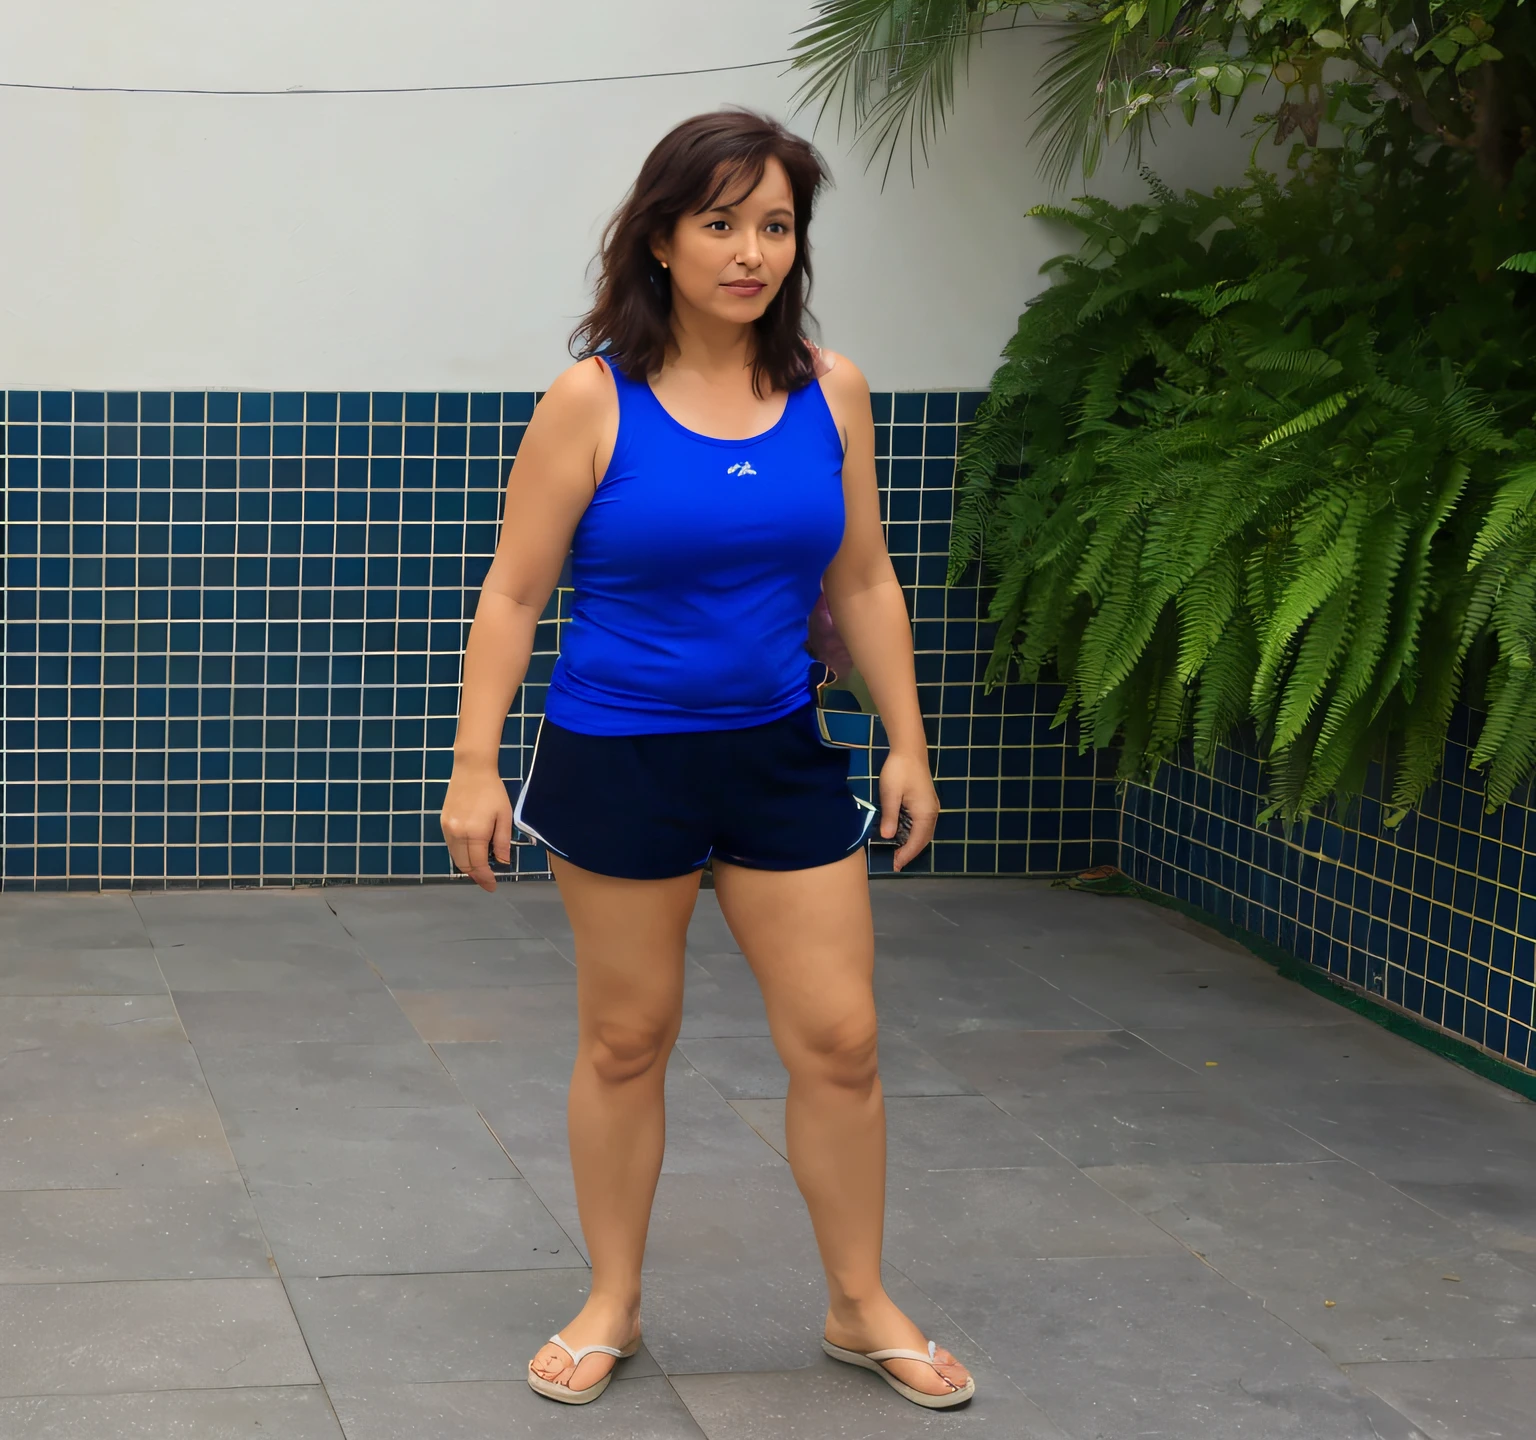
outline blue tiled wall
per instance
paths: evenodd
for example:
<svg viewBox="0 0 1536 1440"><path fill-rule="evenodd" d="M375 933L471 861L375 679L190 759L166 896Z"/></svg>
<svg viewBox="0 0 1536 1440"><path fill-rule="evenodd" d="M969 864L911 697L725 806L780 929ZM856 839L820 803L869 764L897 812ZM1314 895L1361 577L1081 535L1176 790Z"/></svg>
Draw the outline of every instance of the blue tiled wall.
<svg viewBox="0 0 1536 1440"><path fill-rule="evenodd" d="M1187 758L1165 767L1152 784L1125 788L1121 864L1133 877L1262 937L1336 977L1522 1066L1536 1066L1532 1037L1536 982L1536 812L1529 794L1492 815L1484 814L1482 779L1468 764L1471 715L1462 710L1455 717L1442 775L1419 811L1389 829L1378 792L1343 819L1314 819L1289 835L1279 823L1258 827L1260 762L1238 749L1222 751L1212 771L1202 772Z"/></svg>
<svg viewBox="0 0 1536 1440"><path fill-rule="evenodd" d="M9 392L5 397L4 888L420 879L450 873L435 819L449 772L463 638L495 541L503 479L537 397L532 394ZM914 614L919 677L945 815L925 867L948 873L1055 873L1114 858L1118 816L1112 788L1049 721L1056 697L1026 686L985 694L978 681L988 644L975 587L944 587L956 437L979 397L953 392L875 396L890 545ZM530 676L504 736L503 772L515 788L534 736L568 594L559 593L540 629ZM514 851L518 874L545 874L544 854L531 844Z"/></svg>
<svg viewBox="0 0 1536 1440"><path fill-rule="evenodd" d="M463 637L495 540L504 477L536 399L533 394L13 392L5 396L3 440L5 544L3 889L423 879L450 873L435 819L449 771ZM875 396L880 469L891 549L914 615L920 687L945 814L925 867L941 873L1057 874L1116 859L1139 880L1240 925L1329 972L1521 1065L1531 1065L1536 972L1536 809L1526 800L1484 817L1463 715L1425 810L1389 831L1373 798L1348 822L1313 820L1298 836L1259 826L1259 762L1233 749L1206 775L1185 761L1118 795L1103 762L1076 754L1075 736L1049 728L1058 697L1051 687L1010 686L987 695L979 681L990 643L975 586L944 586L956 441L978 396L953 392ZM536 730L568 592L558 592L540 629L530 676L504 736L503 773L516 788ZM517 874L547 873L539 846L518 846Z"/></svg>

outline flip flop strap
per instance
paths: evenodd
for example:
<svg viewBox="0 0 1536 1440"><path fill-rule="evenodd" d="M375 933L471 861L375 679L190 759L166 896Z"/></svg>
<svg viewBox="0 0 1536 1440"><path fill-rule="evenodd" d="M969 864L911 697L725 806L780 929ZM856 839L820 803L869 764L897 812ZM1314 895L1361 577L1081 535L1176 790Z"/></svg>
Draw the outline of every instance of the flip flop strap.
<svg viewBox="0 0 1536 1440"><path fill-rule="evenodd" d="M598 1353L606 1354L616 1358L622 1358L622 1352L617 1348L605 1345L591 1345L577 1349L573 1348L557 1333L551 1337L549 1342L557 1345L569 1355L575 1365L579 1365L582 1360L591 1354Z"/></svg>
<svg viewBox="0 0 1536 1440"><path fill-rule="evenodd" d="M910 1349L896 1348L867 1352L866 1358L881 1363L891 1359L906 1359L936 1366L936 1342L929 1340L927 1354Z"/></svg>

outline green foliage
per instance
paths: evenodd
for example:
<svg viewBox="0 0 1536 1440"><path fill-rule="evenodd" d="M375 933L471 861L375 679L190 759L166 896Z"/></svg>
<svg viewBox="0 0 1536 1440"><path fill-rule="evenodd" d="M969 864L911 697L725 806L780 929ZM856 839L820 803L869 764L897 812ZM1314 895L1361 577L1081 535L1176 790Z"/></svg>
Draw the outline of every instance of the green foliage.
<svg viewBox="0 0 1536 1440"><path fill-rule="evenodd" d="M1093 199L1032 213L1078 230L1082 248L1044 267L1055 283L1025 311L964 452L952 571L985 560L999 636L990 676L1058 674L1087 744L1120 746L1124 774L1145 773L1189 734L1203 760L1238 726L1254 728L1267 756L1273 807L1291 817L1360 787L1373 760L1386 761L1399 813L1417 802L1440 762L1452 707L1465 699L1485 716L1474 751L1495 806L1536 771L1536 165L1536 5L1525 0L820 0L794 61L810 75L802 92L891 155L903 133L926 148L953 102L956 70L988 32L1034 16L1052 22L1034 134L1053 180L1093 171L1113 141L1134 158L1158 117L1225 112L1256 86L1275 110L1258 118L1279 144L1293 138L1288 185L1257 172L1245 188L1179 197L1154 181L1152 203L1121 209ZM1018 41L1021 68L1038 60Z"/></svg>
<svg viewBox="0 0 1536 1440"><path fill-rule="evenodd" d="M1179 4L1166 0L1073 0L1066 8L1071 21L1055 44L1036 135L1047 140L1045 169L1060 184L1078 159L1091 175L1107 142L1124 136L1137 160L1153 120L1175 110L1192 123L1202 107L1221 115L1253 86L1281 95L1271 121L1276 145L1294 134L1316 147L1325 126L1368 127L1402 117L1420 132L1480 153L1492 169L1507 169L1534 114L1530 98L1532 13L1523 0L1235 0Z"/></svg>
<svg viewBox="0 0 1536 1440"><path fill-rule="evenodd" d="M1146 774L1188 733L1204 763L1237 726L1252 726L1264 750L1273 809L1295 818L1330 798L1358 793L1372 761L1385 761L1398 814L1417 802L1439 766L1453 705L1464 698L1487 713L1473 758L1486 772L1490 808L1536 771L1536 293L1517 242L1531 233L1536 156L1526 157L1497 203L1486 204L1454 152L1443 146L1423 160L1349 152L1284 186L1260 174L1243 188L1179 197L1156 185L1152 202L1122 209L1094 199L1034 213L1078 230L1082 248L1047 265L1056 282L1026 309L963 451L951 573L985 559L999 634L989 677L1056 675L1066 686L1059 721L1076 714L1085 746L1121 744L1122 774Z"/></svg>
<svg viewBox="0 0 1536 1440"><path fill-rule="evenodd" d="M902 134L925 151L953 103L955 73L987 34L1038 17L1051 25L1034 29L1048 47L1034 137L1044 142L1043 169L1059 186L1078 167L1092 175L1108 143L1124 138L1134 159L1155 119L1176 111L1192 122L1203 107L1221 115L1253 86L1278 100L1269 120L1277 145L1294 134L1315 148L1329 125L1346 128L1404 121L1418 133L1471 152L1490 175L1506 176L1536 125L1536 7L1525 0L1083 0L822 0L795 47L794 65L809 74L797 98L835 112L890 162ZM1021 44L1021 65L1035 66L1035 56Z"/></svg>
<svg viewBox="0 0 1536 1440"><path fill-rule="evenodd" d="M845 122L870 142L873 155L885 151L887 174L902 132L907 133L912 161L919 144L925 155L953 104L955 77L991 14L1015 7L992 0L823 0L820 19L809 26L796 46L795 66L812 71L797 97L802 105L817 103L822 114L835 107L840 131Z"/></svg>

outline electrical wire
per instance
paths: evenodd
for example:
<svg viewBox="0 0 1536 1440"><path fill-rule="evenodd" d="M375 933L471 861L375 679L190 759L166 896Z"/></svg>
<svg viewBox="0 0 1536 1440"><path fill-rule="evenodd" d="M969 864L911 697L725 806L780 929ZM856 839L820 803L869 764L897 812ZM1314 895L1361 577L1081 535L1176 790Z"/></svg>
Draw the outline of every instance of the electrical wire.
<svg viewBox="0 0 1536 1440"><path fill-rule="evenodd" d="M86 85L0 80L0 90L30 91L81 94L117 94L216 97L274 97L297 96L384 95L497 91L582 85L729 73L795 64L793 55L754 62L663 71L518 81L404 86L243 88L146 87L115 85ZM983 36L1031 27L1016 23L986 27L977 32Z"/></svg>
<svg viewBox="0 0 1536 1440"><path fill-rule="evenodd" d="M435 85L357 87L316 87L296 86L279 89L236 89L91 85L72 85L36 82L0 81L0 89L74 93L194 96L261 97L317 95L380 95L496 91L691 76L742 71L792 63L790 56L757 62L667 71L536 80Z"/></svg>

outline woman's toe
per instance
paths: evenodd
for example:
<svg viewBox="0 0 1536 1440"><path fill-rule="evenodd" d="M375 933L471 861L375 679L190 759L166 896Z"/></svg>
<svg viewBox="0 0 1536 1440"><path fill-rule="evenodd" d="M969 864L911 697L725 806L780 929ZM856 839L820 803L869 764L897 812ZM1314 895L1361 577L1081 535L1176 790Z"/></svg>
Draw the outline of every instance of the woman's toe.
<svg viewBox="0 0 1536 1440"><path fill-rule="evenodd" d="M583 1391L598 1383L613 1363L607 1356L595 1355L585 1357L564 1382L572 1390ZM605 1366L604 1360L609 1360ZM581 1380L578 1384L578 1374Z"/></svg>
<svg viewBox="0 0 1536 1440"><path fill-rule="evenodd" d="M531 1363L531 1368L540 1378L552 1383L568 1383L569 1361L557 1347L550 1346L539 1352Z"/></svg>
<svg viewBox="0 0 1536 1440"><path fill-rule="evenodd" d="M946 1395L963 1386L965 1379L953 1380L946 1370L943 1351L936 1353L934 1362L899 1359L893 1359L885 1363L887 1368L895 1377L914 1389L926 1394L938 1396ZM964 1375L963 1368L953 1363L949 1368L958 1370Z"/></svg>
<svg viewBox="0 0 1536 1440"><path fill-rule="evenodd" d="M940 1347L935 1352L935 1368L940 1375L956 1389L964 1388L971 1378L967 1369L948 1351Z"/></svg>

